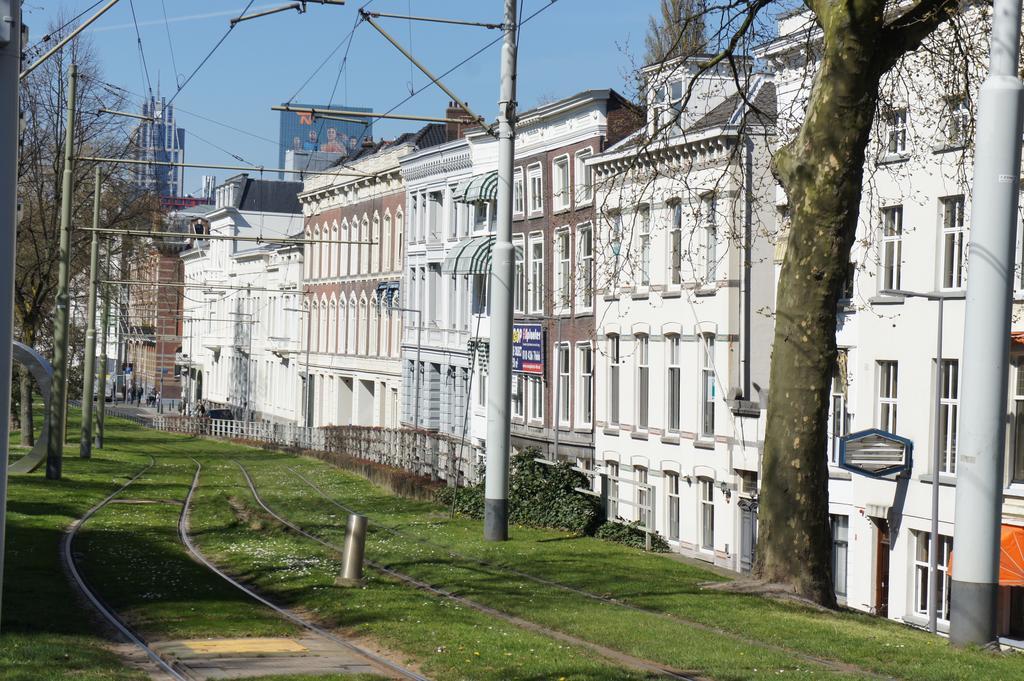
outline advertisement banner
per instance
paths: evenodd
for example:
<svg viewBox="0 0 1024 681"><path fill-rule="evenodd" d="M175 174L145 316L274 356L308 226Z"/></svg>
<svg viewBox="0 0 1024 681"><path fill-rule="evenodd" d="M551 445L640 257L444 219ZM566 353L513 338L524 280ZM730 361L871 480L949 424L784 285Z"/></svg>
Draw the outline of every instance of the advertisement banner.
<svg viewBox="0 0 1024 681"><path fill-rule="evenodd" d="M544 352L543 329L541 324L514 324L512 334L512 370L516 373L536 375L544 375Z"/></svg>

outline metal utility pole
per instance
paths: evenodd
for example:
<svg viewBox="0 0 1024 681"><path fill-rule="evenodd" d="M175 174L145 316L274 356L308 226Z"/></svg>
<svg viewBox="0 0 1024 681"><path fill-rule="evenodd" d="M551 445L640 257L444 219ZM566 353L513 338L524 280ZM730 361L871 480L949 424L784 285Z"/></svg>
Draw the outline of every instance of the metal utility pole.
<svg viewBox="0 0 1024 681"><path fill-rule="evenodd" d="M6 506L9 451L8 452L10 420L6 416L10 410L12 370L13 325L13 298L16 244L18 141L19 133L19 79L22 32L21 19L21 0L0 0L0 344L0 385L5 387L0 393L0 436L0 596L3 590L3 567L5 551Z"/></svg>
<svg viewBox="0 0 1024 681"><path fill-rule="evenodd" d="M104 285L104 304L102 317L101 354L101 360L98 385L99 391L98 410L96 428L96 446L102 449L104 445L105 433L105 413L107 372L108 358L107 354L108 332L110 317L110 285ZM108 239L105 266L105 278L109 278L110 270L110 263L111 241Z"/></svg>
<svg viewBox="0 0 1024 681"><path fill-rule="evenodd" d="M956 564L953 573L950 638L955 645L984 645L997 640L997 604L1003 492L1003 462L1009 362L1008 356L1021 153L1022 113L1022 86L1017 74L1020 48L1021 0L995 0L992 15L990 73L980 89L976 144L964 339L960 429L955 515Z"/></svg>
<svg viewBox="0 0 1024 681"><path fill-rule="evenodd" d="M91 458L93 427L93 406L96 346L96 300L99 277L99 233L93 230L90 251L90 275L87 311L87 325L82 397L82 413L80 447L80 458ZM96 165L94 175L94 191L93 228L99 228L101 189L100 182L100 166Z"/></svg>
<svg viewBox="0 0 1024 681"><path fill-rule="evenodd" d="M514 263L515 257L511 236L512 192L514 149L514 130L516 114L516 33L517 27L516 0L505 0L499 109L497 215L496 238L492 253L491 297L492 311L489 368L490 374L486 455L484 539L492 541L508 540L508 482L510 450L511 386Z"/></svg>
<svg viewBox="0 0 1024 681"><path fill-rule="evenodd" d="M61 207L58 287L54 323L53 376L49 412L46 475L47 479L61 479L62 459L65 436L67 385L67 353L68 349L70 248L73 181L75 108L76 102L77 68L73 62L69 68L66 134L65 141Z"/></svg>

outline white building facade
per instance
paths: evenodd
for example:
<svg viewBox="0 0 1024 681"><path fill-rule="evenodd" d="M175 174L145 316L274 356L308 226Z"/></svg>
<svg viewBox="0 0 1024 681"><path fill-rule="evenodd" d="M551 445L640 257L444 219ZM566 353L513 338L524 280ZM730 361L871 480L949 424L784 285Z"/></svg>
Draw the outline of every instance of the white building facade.
<svg viewBox="0 0 1024 681"><path fill-rule="evenodd" d="M298 423L302 416L301 333L305 328L302 314L303 252L301 243L263 244L196 238L191 240L192 247L181 253L186 287L181 365L187 367L187 377L184 382L185 398L191 412L202 402L206 408L223 407L231 409L236 419L261 420L276 423ZM242 174L217 187L215 208L193 224L198 234L234 236L300 236L302 225L296 197L302 183L253 180Z"/></svg>
<svg viewBox="0 0 1024 681"><path fill-rule="evenodd" d="M736 93L731 72L717 70L701 75L696 96L685 109L678 102L696 67L690 62L677 62L671 69L649 73L648 126L592 160L599 226L595 247L598 278L595 307L597 392L595 442L596 469L608 476L609 515L636 522L666 538L673 550L737 571L751 569L756 539L756 502L764 428L774 297L771 243L755 236L774 224L774 184L768 166L775 101L774 85L768 77L750 75L749 98L767 118L752 113ZM666 125L654 144L645 136Z"/></svg>

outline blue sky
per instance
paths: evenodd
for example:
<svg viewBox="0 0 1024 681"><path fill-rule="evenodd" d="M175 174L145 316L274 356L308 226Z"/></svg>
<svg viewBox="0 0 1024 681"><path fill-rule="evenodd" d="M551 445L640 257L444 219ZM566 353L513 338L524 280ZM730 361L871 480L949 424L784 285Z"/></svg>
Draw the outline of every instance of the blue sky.
<svg viewBox="0 0 1024 681"><path fill-rule="evenodd" d="M386 111L408 96L410 80L418 91L427 80L365 22L353 33L345 71L339 71L344 46L314 75L317 66L351 33L362 0L351 0L344 6L309 5L305 15L292 11L240 23L177 98L178 122L187 129L186 158L192 162L237 163L231 156L203 139L254 164L277 165L278 114L269 107L293 99L297 102L328 103L337 82L333 103L372 107L376 111ZM626 90L626 77L643 55L643 39L649 15L657 10L658 0L558 0L523 27L520 39L518 94L521 109L545 99L557 99L583 89L605 87ZM247 0L123 0L88 29L107 81L141 95L147 88L132 18L133 3L151 84L168 97L176 90L175 64L179 80L189 75L227 29L229 20L245 6ZM436 74L442 74L500 33L484 29L381 19L377 20ZM499 47L495 45L442 80L483 116L494 118L498 93ZM384 12L500 22L503 0L372 0L369 9ZM89 7L95 0L26 0L24 10L33 45L62 12L71 17ZM441 116L448 98L434 86L423 90L395 112ZM375 123L375 136L391 137L416 125L408 122ZM549 4L549 0L522 0L524 17ZM285 0L254 0L251 12L285 4ZM240 133L184 113L190 111L252 133ZM188 172L185 188L197 191L203 171ZM219 180L230 172L217 170Z"/></svg>

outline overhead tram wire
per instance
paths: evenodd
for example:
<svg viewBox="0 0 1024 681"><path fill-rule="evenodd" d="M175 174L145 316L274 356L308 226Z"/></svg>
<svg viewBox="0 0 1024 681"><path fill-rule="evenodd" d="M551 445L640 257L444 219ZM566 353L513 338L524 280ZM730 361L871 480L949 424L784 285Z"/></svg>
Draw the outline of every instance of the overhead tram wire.
<svg viewBox="0 0 1024 681"><path fill-rule="evenodd" d="M56 35L60 34L64 29L73 24L100 5L105 0L98 0L90 6L60 26L46 34L38 41L31 46L25 49L26 54L30 53L34 50L41 49L44 43L48 42Z"/></svg>
<svg viewBox="0 0 1024 681"><path fill-rule="evenodd" d="M143 43L137 20L134 4L134 0L129 0L129 5L132 17L134 27L137 38L137 44L143 73L149 93L153 91L149 72L144 50Z"/></svg>
<svg viewBox="0 0 1024 681"><path fill-rule="evenodd" d="M165 0L161 0L161 4L164 21L165 29L167 37L175 80L175 87L179 87L179 73L176 64L175 54L173 44L169 27L169 23L166 10Z"/></svg>

